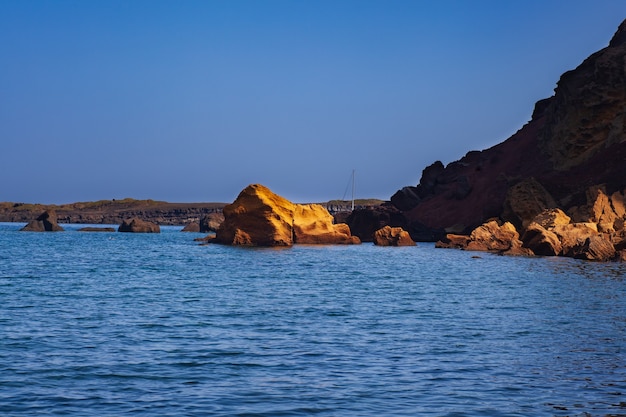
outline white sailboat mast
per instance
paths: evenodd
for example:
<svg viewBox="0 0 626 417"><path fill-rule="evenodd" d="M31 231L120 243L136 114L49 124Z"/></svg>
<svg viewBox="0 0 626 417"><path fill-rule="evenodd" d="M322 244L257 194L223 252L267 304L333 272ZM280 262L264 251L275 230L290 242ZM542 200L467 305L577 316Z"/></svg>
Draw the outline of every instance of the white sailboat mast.
<svg viewBox="0 0 626 417"><path fill-rule="evenodd" d="M351 210L354 211L355 205L355 171L353 168L352 175L352 197Z"/></svg>

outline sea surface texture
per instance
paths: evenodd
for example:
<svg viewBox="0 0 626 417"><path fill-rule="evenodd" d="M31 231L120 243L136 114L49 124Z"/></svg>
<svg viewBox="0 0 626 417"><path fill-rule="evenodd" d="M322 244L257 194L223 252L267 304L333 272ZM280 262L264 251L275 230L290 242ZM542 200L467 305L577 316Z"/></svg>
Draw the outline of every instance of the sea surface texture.
<svg viewBox="0 0 626 417"><path fill-rule="evenodd" d="M22 224L0 223L0 415L5 416L413 416L626 416L626 264L581 262L573 259L504 257L481 253L436 249L429 243L407 248L386 248L365 244L358 246L300 246L288 249L246 249L214 245L201 246L192 240L199 234L180 233L180 228L164 227L161 234L99 233L77 232L79 225L64 225L66 232L48 233L18 232Z"/></svg>

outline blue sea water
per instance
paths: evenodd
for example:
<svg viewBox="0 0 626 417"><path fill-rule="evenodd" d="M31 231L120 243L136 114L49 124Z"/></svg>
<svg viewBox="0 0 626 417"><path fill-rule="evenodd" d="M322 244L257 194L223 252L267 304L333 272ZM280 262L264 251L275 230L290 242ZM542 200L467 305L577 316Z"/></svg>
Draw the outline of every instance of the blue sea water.
<svg viewBox="0 0 626 417"><path fill-rule="evenodd" d="M22 224L0 223L0 415L5 416L308 416L626 416L626 264L585 262L560 258L517 258L439 249L428 243L406 248L386 248L365 244L358 246L300 246L288 249L245 249L213 245L201 246L192 240L198 234L180 233L180 228L164 227L161 234L87 233L75 231L84 225L64 225L66 232L50 233L18 232Z"/></svg>

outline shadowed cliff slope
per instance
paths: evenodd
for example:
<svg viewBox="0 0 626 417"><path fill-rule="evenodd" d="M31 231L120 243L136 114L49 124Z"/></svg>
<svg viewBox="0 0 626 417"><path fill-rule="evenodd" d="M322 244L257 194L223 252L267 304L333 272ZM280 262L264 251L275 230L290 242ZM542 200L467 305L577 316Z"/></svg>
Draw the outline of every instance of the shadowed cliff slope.
<svg viewBox="0 0 626 417"><path fill-rule="evenodd" d="M566 210L586 203L586 192L591 186L602 185L609 194L616 191L624 192L626 185L626 19L620 26L607 47L593 54L575 69L562 75L552 97L537 102L531 120L506 141L486 150L469 152L462 158L445 166L439 161L424 169L419 185L402 188L391 197L391 204L403 212L413 237L419 240L434 240L445 232L467 233L490 218L494 217L510 221L519 228L542 209L557 206Z"/></svg>

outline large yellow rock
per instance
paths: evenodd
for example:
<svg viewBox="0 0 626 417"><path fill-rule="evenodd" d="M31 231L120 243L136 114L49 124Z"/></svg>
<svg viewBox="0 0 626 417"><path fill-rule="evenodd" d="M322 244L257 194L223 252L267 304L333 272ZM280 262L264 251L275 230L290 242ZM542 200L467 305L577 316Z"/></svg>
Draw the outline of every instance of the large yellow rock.
<svg viewBox="0 0 626 417"><path fill-rule="evenodd" d="M263 185L254 184L246 187L232 204L226 206L223 210L225 219L216 234L216 242L232 245L255 246L290 246L295 243L304 244L351 244L360 243L358 237L351 235L349 227L344 224L333 224L333 217L325 208L317 204L309 204L305 205L295 204L273 192Z"/></svg>

